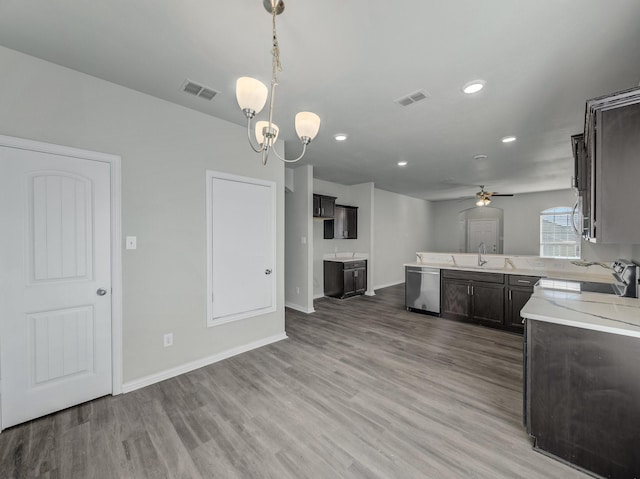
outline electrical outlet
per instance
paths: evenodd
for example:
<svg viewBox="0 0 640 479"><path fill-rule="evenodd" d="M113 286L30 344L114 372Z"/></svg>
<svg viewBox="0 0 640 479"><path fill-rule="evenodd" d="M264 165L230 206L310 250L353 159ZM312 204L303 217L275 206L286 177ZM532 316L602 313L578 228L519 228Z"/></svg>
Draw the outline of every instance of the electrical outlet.
<svg viewBox="0 0 640 479"><path fill-rule="evenodd" d="M168 333L164 335L163 339L163 343L164 347L168 347L173 345L173 333Z"/></svg>

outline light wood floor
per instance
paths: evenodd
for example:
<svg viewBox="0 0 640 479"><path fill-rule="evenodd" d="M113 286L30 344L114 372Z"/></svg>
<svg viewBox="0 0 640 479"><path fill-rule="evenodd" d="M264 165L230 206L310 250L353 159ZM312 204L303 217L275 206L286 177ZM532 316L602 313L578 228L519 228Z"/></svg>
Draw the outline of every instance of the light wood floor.
<svg viewBox="0 0 640 479"><path fill-rule="evenodd" d="M521 336L404 311L402 285L380 290L375 297L359 297L341 301L326 298L316 301L316 314L307 315L287 310L286 327L289 339L125 395L103 398L4 431L0 436L0 477L5 478L302 478L546 478L584 478L589 477L534 451L521 423Z"/></svg>

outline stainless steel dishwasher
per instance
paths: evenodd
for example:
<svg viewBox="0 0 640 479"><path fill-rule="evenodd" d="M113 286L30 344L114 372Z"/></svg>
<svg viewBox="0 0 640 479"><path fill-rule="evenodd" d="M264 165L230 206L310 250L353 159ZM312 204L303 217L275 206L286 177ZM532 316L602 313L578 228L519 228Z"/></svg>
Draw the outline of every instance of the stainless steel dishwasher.
<svg viewBox="0 0 640 479"><path fill-rule="evenodd" d="M414 266L405 266L405 306L408 311L413 311L422 312L434 315L440 315L440 268Z"/></svg>

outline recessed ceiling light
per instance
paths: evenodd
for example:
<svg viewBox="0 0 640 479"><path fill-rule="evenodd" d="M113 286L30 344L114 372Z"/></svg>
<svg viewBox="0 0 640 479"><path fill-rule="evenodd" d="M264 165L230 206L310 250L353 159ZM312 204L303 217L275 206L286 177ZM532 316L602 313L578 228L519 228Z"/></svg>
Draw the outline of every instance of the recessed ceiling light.
<svg viewBox="0 0 640 479"><path fill-rule="evenodd" d="M399 161L397 164L397 165L402 167L407 165L409 163L406 161Z"/></svg>
<svg viewBox="0 0 640 479"><path fill-rule="evenodd" d="M473 158L476 160L483 160L487 159L487 155L481 154L477 155L476 154Z"/></svg>
<svg viewBox="0 0 640 479"><path fill-rule="evenodd" d="M468 83L463 87L462 91L467 94L471 94L476 93L483 89L485 82L482 80L475 80L473 81Z"/></svg>
<svg viewBox="0 0 640 479"><path fill-rule="evenodd" d="M337 133L339 134L335 134L334 137L335 141L344 141L347 139L348 135L343 133Z"/></svg>
<svg viewBox="0 0 640 479"><path fill-rule="evenodd" d="M516 141L516 137L514 136L506 136L501 139L501 141L504 143L508 143Z"/></svg>

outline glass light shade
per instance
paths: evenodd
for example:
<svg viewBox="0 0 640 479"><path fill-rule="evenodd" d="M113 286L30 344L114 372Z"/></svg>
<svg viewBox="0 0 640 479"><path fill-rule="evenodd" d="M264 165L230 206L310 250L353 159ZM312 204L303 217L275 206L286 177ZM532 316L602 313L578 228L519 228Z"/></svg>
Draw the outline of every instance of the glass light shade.
<svg viewBox="0 0 640 479"><path fill-rule="evenodd" d="M476 206L480 206L478 207L484 206L484 203L482 199L480 199L476 202Z"/></svg>
<svg viewBox="0 0 640 479"><path fill-rule="evenodd" d="M312 140L315 138L319 130L321 120L319 116L314 113L310 112L298 112L295 117L295 127L297 135L301 138L306 137L310 138Z"/></svg>
<svg viewBox="0 0 640 479"><path fill-rule="evenodd" d="M269 121L257 121L255 127L255 133L258 143L265 143L265 139L263 133L263 129L269 126ZM277 125L271 122L271 126L275 132L275 136L271 144L275 143L278 137L279 129Z"/></svg>
<svg viewBox="0 0 640 479"><path fill-rule="evenodd" d="M256 115L263 109L267 99L268 93L268 88L260 81L250 77L239 77L236 83L236 98L241 110L249 109L255 111Z"/></svg>

